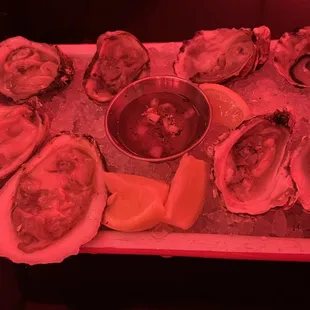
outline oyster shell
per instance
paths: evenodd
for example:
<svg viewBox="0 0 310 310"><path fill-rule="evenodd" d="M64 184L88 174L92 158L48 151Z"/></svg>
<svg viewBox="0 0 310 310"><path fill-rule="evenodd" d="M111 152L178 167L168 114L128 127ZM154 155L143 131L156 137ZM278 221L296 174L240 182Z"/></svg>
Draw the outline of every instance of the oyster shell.
<svg viewBox="0 0 310 310"><path fill-rule="evenodd" d="M276 44L274 52L274 65L278 72L290 83L296 86L303 87L310 87L310 26L297 30L293 32L288 32L283 34Z"/></svg>
<svg viewBox="0 0 310 310"><path fill-rule="evenodd" d="M223 199L228 210L235 213L247 213L253 215L267 212L271 208L280 206L287 207L291 206L296 200L295 193L295 187L288 170L289 160L289 153L287 147L291 136L294 123L290 114L286 111L277 111L273 114L258 116L244 122L215 147L214 158L214 168L215 184L220 192Z"/></svg>
<svg viewBox="0 0 310 310"><path fill-rule="evenodd" d="M59 91L64 87L69 84L73 77L74 71L72 60L65 55L58 47L42 43L38 43L30 41L20 36L16 36L8 39L0 43L0 93L16 102L29 98L35 95L39 96L45 94Z"/></svg>
<svg viewBox="0 0 310 310"><path fill-rule="evenodd" d="M220 29L208 31L200 31L196 33L193 39L184 42L180 49L176 62L174 64L174 72L179 76L190 80L195 83L223 83L233 78L243 78L263 65L269 59L270 37L270 30L265 25L252 30L248 28L234 29L220 28Z"/></svg>
<svg viewBox="0 0 310 310"><path fill-rule="evenodd" d="M14 106L10 106L0 105L0 185L4 183L7 177L8 177L22 165L33 153L43 141L46 137L48 133L49 124L47 115L39 109L31 102L27 102L30 104L26 104Z"/></svg>
<svg viewBox="0 0 310 310"><path fill-rule="evenodd" d="M296 184L298 192L298 199L301 204L305 210L310 211L310 180L309 176L310 168L309 162L310 154L310 136L305 136L307 137L303 137L301 142L297 149L292 153L291 160L290 168L292 177Z"/></svg>
<svg viewBox="0 0 310 310"><path fill-rule="evenodd" d="M15 262L31 264L59 262L68 256L78 253L80 246L91 240L97 233L105 206L107 195L103 174L104 170L102 158L97 144L93 138L85 136L80 136L68 133L60 133L49 142L9 180L3 188L0 195L0 256L6 257Z"/></svg>
<svg viewBox="0 0 310 310"><path fill-rule="evenodd" d="M83 82L86 94L92 99L98 102L103 103L110 101L120 90L135 80L140 78L149 74L150 64L150 58L147 50L143 45L136 37L129 33L124 31L116 31L112 32L107 32L99 37L97 41L97 50L91 62L85 72Z"/></svg>

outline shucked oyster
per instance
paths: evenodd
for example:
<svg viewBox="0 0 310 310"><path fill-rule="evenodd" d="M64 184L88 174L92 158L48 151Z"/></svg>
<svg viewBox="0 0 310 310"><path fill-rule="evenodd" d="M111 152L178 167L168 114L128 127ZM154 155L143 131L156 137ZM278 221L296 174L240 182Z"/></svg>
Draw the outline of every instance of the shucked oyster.
<svg viewBox="0 0 310 310"><path fill-rule="evenodd" d="M61 133L45 145L43 149L19 170L6 184L3 188L0 195L0 256L8 257L11 261L31 264L59 262L70 255L77 254L81 245L91 240L97 233L101 220L107 197L103 174L104 169L101 155L96 143L91 137L79 136L67 133Z"/></svg>
<svg viewBox="0 0 310 310"><path fill-rule="evenodd" d="M278 72L292 84L296 86L303 87L310 87L310 26L293 32L284 33L277 43L275 47L274 56L274 65Z"/></svg>
<svg viewBox="0 0 310 310"><path fill-rule="evenodd" d="M132 82L148 74L150 62L148 51L136 37L129 33L124 31L116 31L112 32L107 32L99 37L97 41L97 50L93 58L84 75L83 84L87 95L94 100L102 103L110 101L114 96L118 92L123 88Z"/></svg>
<svg viewBox="0 0 310 310"><path fill-rule="evenodd" d="M310 173L309 175L310 169L310 137L303 137L302 141L299 147L293 152L291 160L290 168L292 177L296 184L298 192L298 199L302 205L305 210L310 211Z"/></svg>
<svg viewBox="0 0 310 310"><path fill-rule="evenodd" d="M18 101L29 98L34 95L40 95L60 90L65 86L69 84L73 77L74 73L73 62L56 46L52 46L47 44L32 42L22 37L18 36L6 40L0 43L0 92L14 101Z"/></svg>
<svg viewBox="0 0 310 310"><path fill-rule="evenodd" d="M263 213L274 207L284 206L285 207L291 206L295 201L295 191L293 182L288 171L289 159L289 155L287 147L292 131L293 122L290 115L287 111L277 111L271 115L257 116L243 123L235 130L231 132L225 140L221 142L215 147L214 160L214 169L215 183L220 192L228 210L235 213L246 213L254 215Z"/></svg>
<svg viewBox="0 0 310 310"><path fill-rule="evenodd" d="M174 70L177 75L189 79L195 83L223 83L232 78L243 78L264 64L269 59L270 37L270 30L265 25L252 30L248 28L234 29L222 28L210 31L200 31L196 33L193 39L184 42L180 49L177 60L174 64Z"/></svg>
<svg viewBox="0 0 310 310"><path fill-rule="evenodd" d="M46 114L28 104L23 104L25 105L11 106L0 105L0 185L4 182L6 178L12 174L16 170L27 160L46 137L48 133L48 118Z"/></svg>

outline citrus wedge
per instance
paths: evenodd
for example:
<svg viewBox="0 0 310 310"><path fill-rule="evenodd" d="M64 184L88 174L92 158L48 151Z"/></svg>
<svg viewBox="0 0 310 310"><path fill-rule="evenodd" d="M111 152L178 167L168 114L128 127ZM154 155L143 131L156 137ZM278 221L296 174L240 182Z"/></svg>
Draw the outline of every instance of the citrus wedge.
<svg viewBox="0 0 310 310"><path fill-rule="evenodd" d="M169 186L165 183L151 179L135 175L113 173L109 172L104 172L104 180L108 189L111 194L107 201L107 206L104 213L102 223L106 226L112 229L124 232L136 232L149 229L155 226L163 220L165 212L164 206L169 190Z"/></svg>
<svg viewBox="0 0 310 310"><path fill-rule="evenodd" d="M204 92L208 99L212 108L212 116L214 123L221 124L231 129L235 128L248 118L250 114L249 108L246 102L236 93L230 89L224 86L217 84L205 83L199 85L200 89Z"/></svg>
<svg viewBox="0 0 310 310"><path fill-rule="evenodd" d="M200 215L202 211L209 181L209 166L205 161L199 160L189 155L185 154L181 160L175 175L172 181L166 204L165 205L166 210L165 223L166 223L185 230L189 229L196 221Z"/></svg>

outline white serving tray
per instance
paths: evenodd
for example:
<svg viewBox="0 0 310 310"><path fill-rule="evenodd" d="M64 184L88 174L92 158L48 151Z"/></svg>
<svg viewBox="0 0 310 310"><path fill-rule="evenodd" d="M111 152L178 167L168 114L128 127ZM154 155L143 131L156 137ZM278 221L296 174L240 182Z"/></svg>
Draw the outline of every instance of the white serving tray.
<svg viewBox="0 0 310 310"><path fill-rule="evenodd" d="M159 232L123 233L112 231L100 231L96 238L81 248L81 253L102 254L130 254L172 256L184 256L237 259L299 261L310 261L310 239L300 238L279 238L273 237L199 233L176 233L163 231ZM81 133L88 133L94 136L100 144L101 150L114 171L118 171L131 173L135 171L133 167L138 162L130 160L121 154L116 154L117 150L109 151L114 148L106 139L103 126L104 113L106 106L101 107L90 101L85 95L81 85L83 72L96 50L96 45L60 45L61 49L74 59L77 72L73 82L63 94L53 99L47 106L53 118L52 125L52 131L67 130L76 130ZM261 69L247 78L228 85L242 96L249 104L254 114L269 112L285 106L293 101L297 115L300 119L306 115L310 115L310 95L309 90L300 90L288 84L274 69L270 61ZM150 50L152 74L173 74L172 64L175 59L181 43L149 43L145 46ZM139 173L154 177L158 177L151 164L143 163ZM165 168L157 166L158 170Z"/></svg>

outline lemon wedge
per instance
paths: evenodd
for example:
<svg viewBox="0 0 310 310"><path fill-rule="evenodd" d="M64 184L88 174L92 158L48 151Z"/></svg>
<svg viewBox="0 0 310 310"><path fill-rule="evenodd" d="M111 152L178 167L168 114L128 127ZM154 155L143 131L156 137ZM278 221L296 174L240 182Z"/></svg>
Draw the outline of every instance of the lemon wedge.
<svg viewBox="0 0 310 310"><path fill-rule="evenodd" d="M163 221L165 213L164 204L167 198L169 187L166 183L140 176L134 175L105 172L104 175L104 180L108 189L111 194L107 201L107 206L104 213L102 224L112 229L124 232L136 232L146 230L151 228Z"/></svg>
<svg viewBox="0 0 310 310"><path fill-rule="evenodd" d="M205 83L199 85L200 89L204 92L208 99L212 108L212 116L214 123L221 124L231 129L233 129L240 125L243 121L249 117L250 113L249 107L245 101L236 93L230 89L224 86L217 84Z"/></svg>
<svg viewBox="0 0 310 310"><path fill-rule="evenodd" d="M185 230L189 229L196 221L202 212L207 191L207 187L209 182L209 166L205 161L196 159L195 157L185 154L181 160L175 175L172 181L165 208L166 209L165 222L166 223Z"/></svg>

